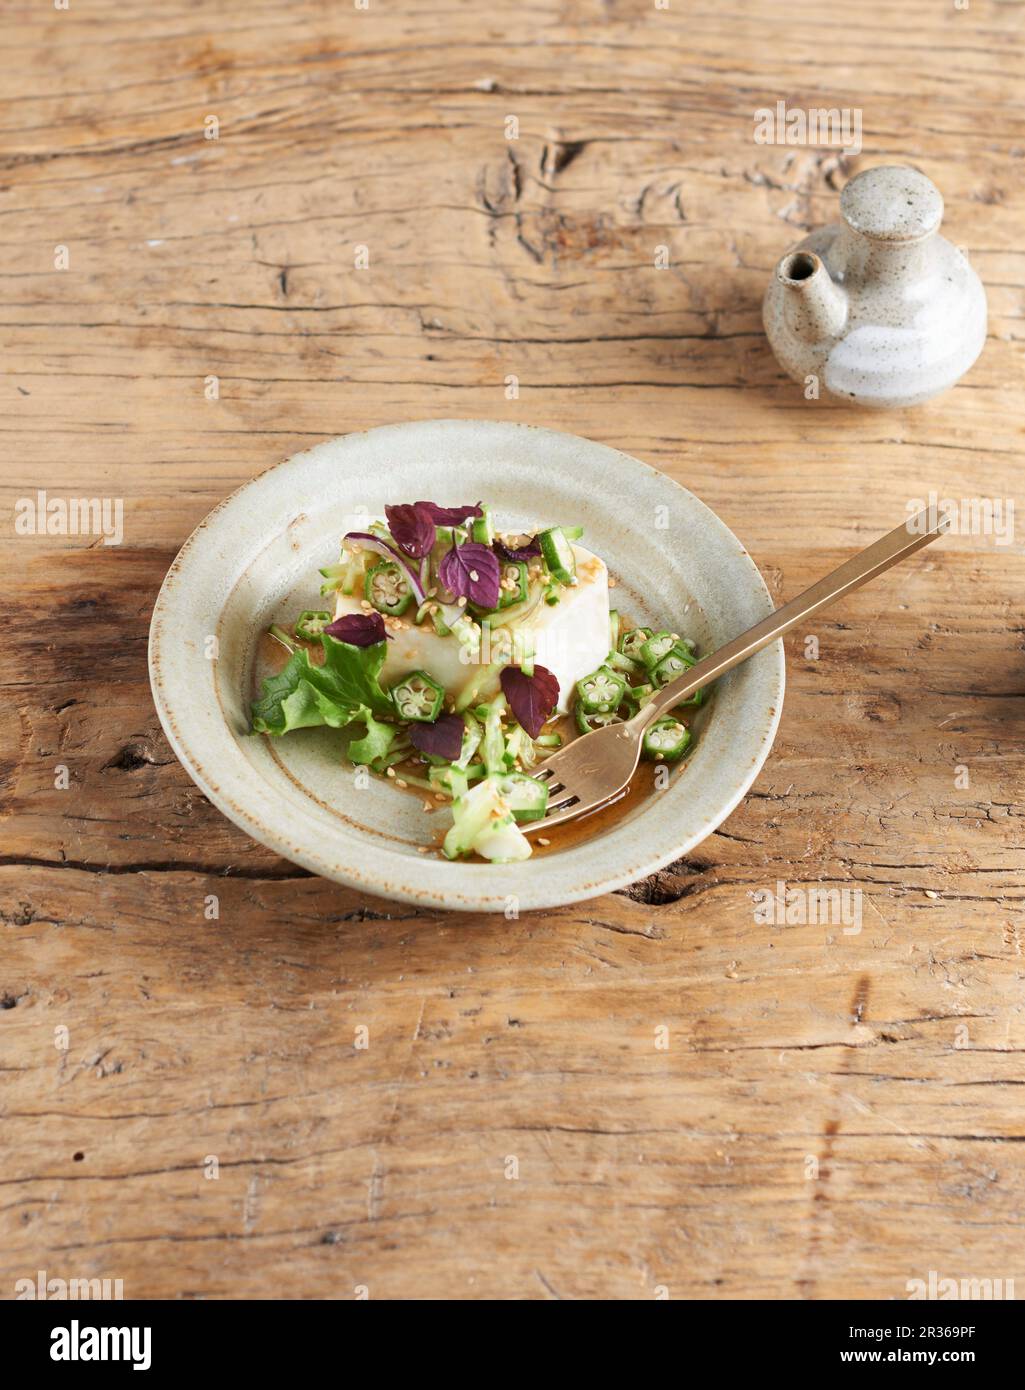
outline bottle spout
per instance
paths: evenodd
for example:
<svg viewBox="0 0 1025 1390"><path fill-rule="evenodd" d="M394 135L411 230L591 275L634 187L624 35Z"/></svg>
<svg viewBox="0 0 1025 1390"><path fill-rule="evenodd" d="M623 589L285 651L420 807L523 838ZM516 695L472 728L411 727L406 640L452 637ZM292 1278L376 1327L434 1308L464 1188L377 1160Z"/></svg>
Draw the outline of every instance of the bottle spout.
<svg viewBox="0 0 1025 1390"><path fill-rule="evenodd" d="M848 304L846 291L834 282L819 256L809 251L790 252L781 260L776 269L777 279L784 288L784 312L789 326L796 336L807 343L814 343L839 336L847 320Z"/></svg>

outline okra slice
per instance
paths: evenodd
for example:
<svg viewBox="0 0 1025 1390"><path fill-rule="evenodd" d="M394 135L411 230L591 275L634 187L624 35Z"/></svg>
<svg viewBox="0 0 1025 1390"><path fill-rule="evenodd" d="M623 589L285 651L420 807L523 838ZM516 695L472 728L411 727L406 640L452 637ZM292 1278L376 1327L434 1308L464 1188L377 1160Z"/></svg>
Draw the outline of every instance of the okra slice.
<svg viewBox="0 0 1025 1390"><path fill-rule="evenodd" d="M312 642L318 640L324 627L330 623L331 617L330 612L319 610L305 610L296 621L294 629L296 638L303 641Z"/></svg>
<svg viewBox="0 0 1025 1390"><path fill-rule="evenodd" d="M678 640L675 635L667 631L661 631L649 637L641 644L639 656L649 671L653 670L659 663L677 644Z"/></svg>
<svg viewBox="0 0 1025 1390"><path fill-rule="evenodd" d="M666 654L650 672L651 680L658 687L662 687L683 674L683 672L696 664L696 660L690 652L680 645L676 645Z"/></svg>
<svg viewBox="0 0 1025 1390"><path fill-rule="evenodd" d="M675 707L676 709L695 708L700 706L704 703L705 695L705 687L698 687L689 698L681 702Z"/></svg>
<svg viewBox="0 0 1025 1390"><path fill-rule="evenodd" d="M392 688L391 695L398 714L401 719L414 722L434 722L441 710L445 692L444 687L425 671L418 670L405 677Z"/></svg>
<svg viewBox="0 0 1025 1390"><path fill-rule="evenodd" d="M399 616L406 610L413 598L412 590L406 575L396 562L382 561L371 568L366 577L365 590L366 597L377 611L390 616Z"/></svg>
<svg viewBox="0 0 1025 1390"><path fill-rule="evenodd" d="M645 627L638 627L622 633L617 648L622 655L635 661L642 661L641 648L653 636L652 629Z"/></svg>
<svg viewBox="0 0 1025 1390"><path fill-rule="evenodd" d="M613 649L607 657L605 664L614 670L624 673L628 676L634 676L640 674L645 670L640 662Z"/></svg>
<svg viewBox="0 0 1025 1390"><path fill-rule="evenodd" d="M614 723L623 722L618 714L614 711L589 713L583 710L579 700L575 704L574 715L576 726L580 733L585 734Z"/></svg>
<svg viewBox="0 0 1025 1390"><path fill-rule="evenodd" d="M576 688L579 703L585 714L614 712L622 701L627 683L623 676L604 664L594 672L577 682Z"/></svg>
<svg viewBox="0 0 1025 1390"><path fill-rule="evenodd" d="M621 620L618 610L610 609L609 616L609 635L610 639L609 643L611 652L617 652L618 648Z"/></svg>
<svg viewBox="0 0 1025 1390"><path fill-rule="evenodd" d="M576 583L576 563L572 546L561 527L554 527L541 533L539 539L543 557L548 569L552 576L564 584L571 585Z"/></svg>
<svg viewBox="0 0 1025 1390"><path fill-rule="evenodd" d="M548 791L544 783L522 773L511 773L499 778L499 787L500 793L518 823L541 819L544 815L547 807Z"/></svg>
<svg viewBox="0 0 1025 1390"><path fill-rule="evenodd" d="M624 694L624 700L634 708L639 708L641 704L645 703L654 695L654 686L650 682L632 686L628 686Z"/></svg>
<svg viewBox="0 0 1025 1390"><path fill-rule="evenodd" d="M528 566L523 562L509 562L501 566L500 575L501 592L497 607L501 610L527 600L528 593Z"/></svg>
<svg viewBox="0 0 1025 1390"><path fill-rule="evenodd" d="M662 718L651 724L644 734L642 744L642 754L646 759L672 763L678 761L686 751L691 741L690 731L679 721L672 718Z"/></svg>

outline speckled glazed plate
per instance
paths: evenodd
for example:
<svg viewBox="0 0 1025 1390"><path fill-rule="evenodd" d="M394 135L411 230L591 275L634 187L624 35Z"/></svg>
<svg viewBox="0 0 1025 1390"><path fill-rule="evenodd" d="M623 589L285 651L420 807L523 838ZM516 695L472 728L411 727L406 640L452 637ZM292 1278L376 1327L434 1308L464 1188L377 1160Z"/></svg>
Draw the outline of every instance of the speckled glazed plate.
<svg viewBox="0 0 1025 1390"><path fill-rule="evenodd" d="M585 544L604 558L618 583L612 602L635 621L684 631L707 653L766 615L771 601L753 561L727 527L696 497L650 466L607 446L531 426L473 421L438 421L386 427L334 439L273 467L228 497L199 525L169 569L153 612L149 655L152 690L162 726L177 757L211 802L252 837L320 875L387 898L459 910L533 910L585 899L628 885L683 855L720 825L745 794L768 755L780 715L784 684L782 643L767 648L722 679L703 718L694 753L665 789L641 799L603 832L519 864L449 862L418 849L435 841L445 810L426 816L419 800L375 779L362 787L340 755L341 734L327 729L302 730L278 740L248 735L248 710L263 633L270 623L320 605L318 567L337 561L340 537L361 511L380 516L386 503L429 497L445 505L484 498L506 529L525 529L533 522L583 525Z"/></svg>

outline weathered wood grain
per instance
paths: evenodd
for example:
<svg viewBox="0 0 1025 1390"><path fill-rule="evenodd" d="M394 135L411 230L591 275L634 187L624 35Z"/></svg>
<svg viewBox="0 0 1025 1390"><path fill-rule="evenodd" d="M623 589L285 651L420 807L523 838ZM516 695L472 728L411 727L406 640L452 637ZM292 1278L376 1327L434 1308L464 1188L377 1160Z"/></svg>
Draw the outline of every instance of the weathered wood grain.
<svg viewBox="0 0 1025 1390"><path fill-rule="evenodd" d="M371 900L312 877L243 837L193 787L161 738L144 673L148 612L175 549L212 505L250 475L322 437L408 418L483 416L548 424L616 444L662 467L713 505L751 549L778 598L790 595L902 516L911 496L1021 496L1024 112L1020 6L867 3L844 15L807 0L731 4L390 5L140 4L73 4L67 12L9 6L2 39L3 514L32 492L125 499L125 545L0 532L6 634L0 658L0 1297L32 1274L123 1277L128 1296L401 1297L904 1297L907 1279L939 1273L1025 1279L1021 1261L1025 935L1023 547L954 537L787 640L789 689L778 743L751 796L694 855L626 893L514 922L438 914ZM760 329L759 298L776 257L807 228L835 217L838 190L856 169L887 160L918 163L944 191L947 234L970 254L990 294L990 336L982 359L955 392L917 411L873 414L806 400L778 371ZM858 156L753 143L753 110L776 102L862 109L866 148ZM757 925L753 895L782 881L862 890L862 928Z"/></svg>

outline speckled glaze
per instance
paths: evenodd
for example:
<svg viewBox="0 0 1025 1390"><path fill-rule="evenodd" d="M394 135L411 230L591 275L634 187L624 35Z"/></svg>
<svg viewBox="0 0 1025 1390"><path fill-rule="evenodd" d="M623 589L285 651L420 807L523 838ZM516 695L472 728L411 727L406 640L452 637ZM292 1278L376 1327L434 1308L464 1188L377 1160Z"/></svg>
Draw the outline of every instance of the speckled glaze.
<svg viewBox="0 0 1025 1390"><path fill-rule="evenodd" d="M814 375L829 394L870 408L918 405L950 387L972 366L983 347L988 324L984 287L963 254L937 232L943 216L943 198L924 173L909 167L885 166L862 171L845 186L839 204L844 221L817 230L793 248L779 263L765 295L763 313L765 329L777 359L790 376L802 383Z"/></svg>
<svg viewBox="0 0 1025 1390"><path fill-rule="evenodd" d="M221 503L194 532L169 570L154 609L150 638L150 676L158 714L171 746L193 779L221 811L254 838L317 873L374 894L438 908L505 912L513 900L520 910L557 906L622 887L678 858L713 831L741 800L768 754L781 713L784 677L782 642L766 649L719 681L692 758L667 789L646 798L603 835L521 864L450 863L418 852L441 827L441 813L426 816L418 800L374 779L364 788L342 759L336 731L309 728L279 740L248 736L248 709L258 639L269 623L319 604L317 567L337 560L339 540L357 506L382 515L385 503L428 496L445 505L484 497L502 524L522 529L542 520L584 525L587 544L604 557L618 579L615 604L640 622L678 623L708 651L761 619L772 608L764 584L742 545L707 507L660 472L620 452L580 438L528 426L470 421L440 421L382 428L329 441L268 470ZM217 637L217 660L208 659L212 635Z"/></svg>

